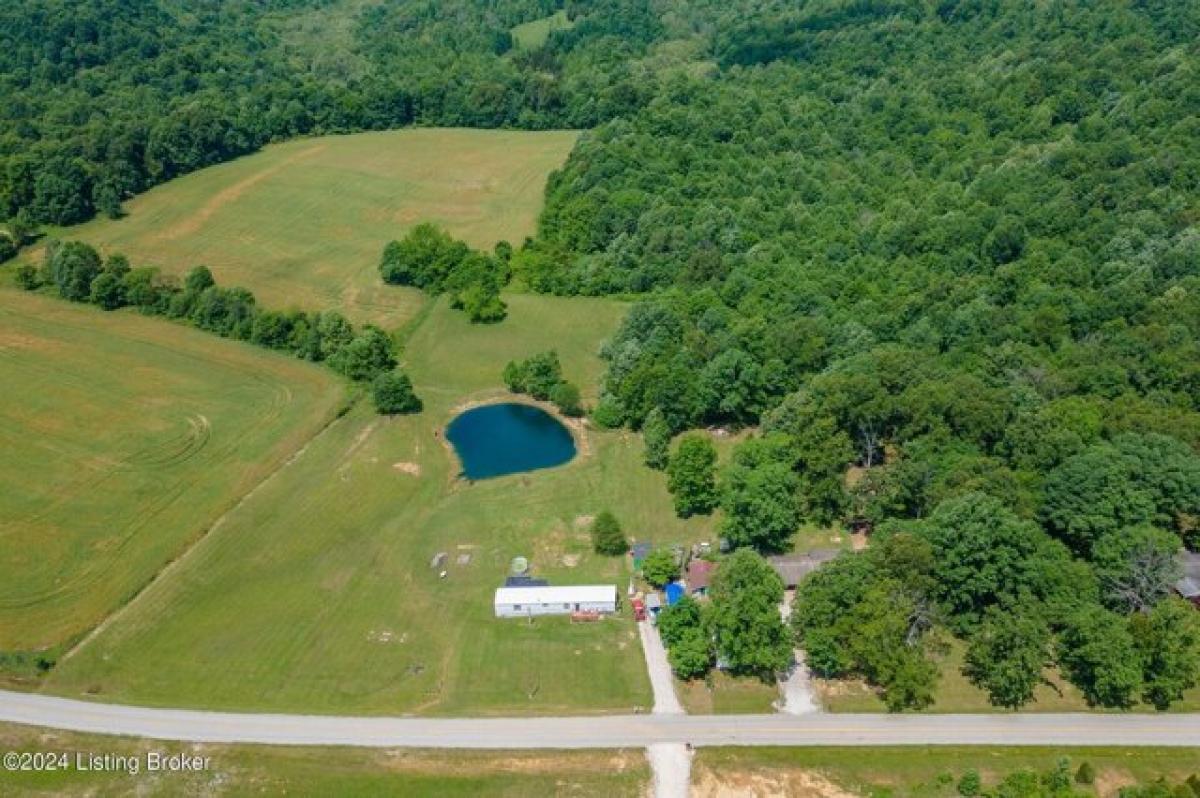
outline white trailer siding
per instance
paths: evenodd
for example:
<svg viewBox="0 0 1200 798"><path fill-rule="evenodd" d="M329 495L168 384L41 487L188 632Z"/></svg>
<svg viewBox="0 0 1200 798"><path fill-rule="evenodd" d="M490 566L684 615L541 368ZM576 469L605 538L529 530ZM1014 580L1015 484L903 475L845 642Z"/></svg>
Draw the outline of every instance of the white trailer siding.
<svg viewBox="0 0 1200 798"><path fill-rule="evenodd" d="M501 587L496 590L494 600L495 617L523 617L547 615L562 615L574 612L588 612L615 613L617 608L617 588L612 585L587 585L583 586L541 586Z"/></svg>

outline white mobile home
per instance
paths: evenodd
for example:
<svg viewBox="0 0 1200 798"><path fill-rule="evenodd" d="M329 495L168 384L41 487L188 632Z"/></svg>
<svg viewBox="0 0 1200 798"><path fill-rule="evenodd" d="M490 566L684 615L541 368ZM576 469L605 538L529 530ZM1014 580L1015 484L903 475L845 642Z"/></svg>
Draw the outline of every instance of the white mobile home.
<svg viewBox="0 0 1200 798"><path fill-rule="evenodd" d="M494 600L495 617L525 617L547 615L563 615L579 612L615 613L617 608L617 588L612 585L586 585L582 586L537 586L501 587L496 590Z"/></svg>

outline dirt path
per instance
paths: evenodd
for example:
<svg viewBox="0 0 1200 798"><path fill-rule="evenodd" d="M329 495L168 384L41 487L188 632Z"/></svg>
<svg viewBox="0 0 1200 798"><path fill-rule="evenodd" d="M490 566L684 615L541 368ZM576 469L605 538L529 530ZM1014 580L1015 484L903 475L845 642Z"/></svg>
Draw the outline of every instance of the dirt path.
<svg viewBox="0 0 1200 798"><path fill-rule="evenodd" d="M673 676L669 664L666 651L662 643L657 629L647 621L638 622L638 629L652 687L654 698L653 714L684 714L684 710L674 690Z"/></svg>
<svg viewBox="0 0 1200 798"><path fill-rule="evenodd" d="M305 149L288 157L282 161L255 173L217 192L195 213L160 233L157 238L164 241L175 240L196 233L214 215L225 206L235 201L256 185L295 164L322 152L328 145L320 144Z"/></svg>
<svg viewBox="0 0 1200 798"><path fill-rule="evenodd" d="M692 753L688 745L681 743L661 743L648 746L647 753L653 776L653 794L655 798L685 798L689 795ZM685 712L675 692L673 678L666 652L657 629L648 621L642 621L637 624L654 696L653 715L683 715Z"/></svg>
<svg viewBox="0 0 1200 798"><path fill-rule="evenodd" d="M673 743L661 743L648 746L647 753L653 776L653 798L688 798L690 791L691 765L692 753L685 744Z"/></svg>
<svg viewBox="0 0 1200 798"><path fill-rule="evenodd" d="M776 706L780 712L793 715L804 715L823 711L815 695L811 682L811 675L806 665L804 652L797 647L793 653L793 664L787 678L779 683L782 691L781 699ZM779 608L781 617L786 626L790 619L793 596L793 592L789 590Z"/></svg>

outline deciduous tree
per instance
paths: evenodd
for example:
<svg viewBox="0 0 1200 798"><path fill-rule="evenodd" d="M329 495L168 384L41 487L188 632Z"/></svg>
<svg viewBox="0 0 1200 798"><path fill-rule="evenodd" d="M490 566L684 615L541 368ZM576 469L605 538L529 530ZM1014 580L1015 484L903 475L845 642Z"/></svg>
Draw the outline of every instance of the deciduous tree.
<svg viewBox="0 0 1200 798"><path fill-rule="evenodd" d="M667 469L668 475L668 488L673 495L676 514L680 517L685 518L693 515L710 513L716 505L718 497L715 480L716 449L705 434L696 433L686 435L681 438L677 449L670 458Z"/></svg>

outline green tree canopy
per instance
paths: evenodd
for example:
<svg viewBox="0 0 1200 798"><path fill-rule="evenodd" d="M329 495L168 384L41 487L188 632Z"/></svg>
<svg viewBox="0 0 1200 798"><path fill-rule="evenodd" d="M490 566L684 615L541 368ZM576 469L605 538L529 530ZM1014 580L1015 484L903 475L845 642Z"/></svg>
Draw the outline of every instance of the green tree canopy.
<svg viewBox="0 0 1200 798"><path fill-rule="evenodd" d="M679 564L673 552L668 549L659 548L652 551L642 560L642 575L649 583L657 587L661 587L678 578L680 573Z"/></svg>
<svg viewBox="0 0 1200 798"><path fill-rule="evenodd" d="M619 556L628 551L629 546L619 521L613 513L606 509L598 513L593 521L591 532L593 550L597 553L609 556Z"/></svg>
<svg viewBox="0 0 1200 798"><path fill-rule="evenodd" d="M642 426L642 432L644 443L644 463L651 468L659 470L665 469L669 459L670 451L671 431L661 410L655 406L648 414Z"/></svg>
<svg viewBox="0 0 1200 798"><path fill-rule="evenodd" d="M422 410L423 404L414 391L410 378L403 371L386 371L376 376L372 383L372 396L376 410L381 414L390 415L416 413Z"/></svg>
<svg viewBox="0 0 1200 798"><path fill-rule="evenodd" d="M684 518L694 515L710 513L716 506L718 496L715 479L716 450L706 434L695 433L683 436L668 463L668 488L673 495L676 514Z"/></svg>
<svg viewBox="0 0 1200 798"><path fill-rule="evenodd" d="M1164 710L1182 698L1184 692L1196 686L1200 677L1200 614L1185 601L1176 597L1169 597L1160 602L1147 614L1134 616L1131 620L1132 633L1143 667L1144 684L1142 698L1157 709Z"/></svg>
<svg viewBox="0 0 1200 798"><path fill-rule="evenodd" d="M1092 563L1098 578L1105 604L1112 609L1122 612L1145 612L1171 593L1174 584L1182 575L1182 568L1178 558L1180 540L1174 533L1144 525L1128 529L1120 529L1107 533L1098 540L1092 549Z"/></svg>
<svg viewBox="0 0 1200 798"><path fill-rule="evenodd" d="M1026 607L1005 611L993 606L985 614L982 622L971 638L965 658L964 674L977 686L985 690L992 704L1011 709L1016 709L1033 700L1035 688L1044 681L1043 670L1051 658L1051 633L1046 623L1035 609Z"/></svg>
<svg viewBox="0 0 1200 798"><path fill-rule="evenodd" d="M713 575L709 593L710 601L709 622L717 655L732 673L753 675L769 680L790 666L793 658L791 637L784 626L778 607L783 598L783 585L778 576L766 561L750 549L739 549L720 562Z"/></svg>
<svg viewBox="0 0 1200 798"><path fill-rule="evenodd" d="M1067 677L1083 694L1089 704L1113 708L1127 708L1133 704L1142 685L1141 661L1128 625L1123 617L1097 606L1084 607L1068 618L1058 641L1057 661Z"/></svg>

